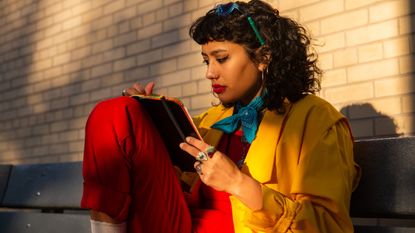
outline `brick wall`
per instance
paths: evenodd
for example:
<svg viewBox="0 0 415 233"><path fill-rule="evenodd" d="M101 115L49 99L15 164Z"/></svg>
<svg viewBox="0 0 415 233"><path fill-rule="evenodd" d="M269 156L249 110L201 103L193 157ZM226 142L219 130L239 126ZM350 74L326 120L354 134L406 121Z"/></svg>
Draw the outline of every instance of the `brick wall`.
<svg viewBox="0 0 415 233"><path fill-rule="evenodd" d="M82 159L85 120L94 105L101 100L120 95L121 90L136 81L145 82L152 80L157 82L156 92L181 97L193 114L207 108L214 99L210 93L210 85L204 78L204 66L201 62L199 47L188 38L187 31L192 21L212 7L216 1L206 0L43 0L36 1L2 0L0 7L0 163L70 161ZM322 67L325 71L321 95L345 113L351 120L356 137L373 137L398 134L412 134L414 105L413 58L414 7L410 0L391 1L354 0L275 0L271 3L280 9L281 14L290 16L303 23L322 46L318 47Z"/></svg>
<svg viewBox="0 0 415 233"><path fill-rule="evenodd" d="M325 72L323 79L323 89L320 95L332 103L350 119L354 135L358 138L367 138L414 134L415 81L413 81L415 42L413 34L415 30L415 2L408 0L296 0L280 0L274 1L282 13L292 17L303 23L309 29L319 45L316 50L319 52L321 65Z"/></svg>

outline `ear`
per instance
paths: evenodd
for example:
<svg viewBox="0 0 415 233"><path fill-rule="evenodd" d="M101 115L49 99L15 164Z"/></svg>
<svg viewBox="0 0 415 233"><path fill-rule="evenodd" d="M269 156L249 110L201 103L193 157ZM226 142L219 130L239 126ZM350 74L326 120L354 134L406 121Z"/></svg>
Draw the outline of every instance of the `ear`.
<svg viewBox="0 0 415 233"><path fill-rule="evenodd" d="M258 49L256 53L257 53L258 60L259 62L258 66L258 70L262 72L267 68L271 60L271 52L268 46L262 46L262 47Z"/></svg>
<svg viewBox="0 0 415 233"><path fill-rule="evenodd" d="M260 72L264 72L266 69L269 63L263 63L265 62L261 63L258 65L258 69Z"/></svg>

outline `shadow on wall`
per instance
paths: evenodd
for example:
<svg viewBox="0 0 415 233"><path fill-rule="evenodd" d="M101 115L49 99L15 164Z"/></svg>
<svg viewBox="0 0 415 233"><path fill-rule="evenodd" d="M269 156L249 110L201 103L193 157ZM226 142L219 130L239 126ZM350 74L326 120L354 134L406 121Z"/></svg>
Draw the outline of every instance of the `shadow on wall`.
<svg viewBox="0 0 415 233"><path fill-rule="evenodd" d="M31 108L26 102L27 94L24 86L28 81L28 76L32 68L29 64L34 60L33 53L36 49L36 45L32 41L32 30L33 32L32 22L35 21L36 15L28 13L21 16L14 21L19 29L14 31L14 33L9 32L14 29L10 24L5 26L1 29L8 33L3 34L1 39L7 43L1 44L0 50L2 56L0 59L0 93L1 109L0 122L0 138L2 157L8 159L15 157L19 157L26 152L21 149L20 144L25 143L22 138L31 136L31 128L36 122L36 117L30 116ZM10 8L4 7L11 1L3 1L0 14L8 20L7 10ZM33 2L32 7L33 11L37 12L40 6L38 2ZM29 145L35 144L36 139L25 141ZM26 118L26 122L18 122L20 116ZM29 121L35 122L29 126Z"/></svg>
<svg viewBox="0 0 415 233"><path fill-rule="evenodd" d="M12 75L6 78L12 80L10 87L2 93L2 104L8 105L1 120L5 126L0 134L0 138L10 145L1 161L8 163L56 162L61 161L63 154L75 161L73 154L80 154L82 148L80 132L84 124L82 107L76 106L74 100L81 98L82 83L86 72L80 69L83 61L72 59L77 51L72 51L65 43L76 38L71 35L73 29L63 29L59 27L64 18L60 19L58 14L53 16L59 19L55 24L47 24L44 20L40 20L39 12L46 12L46 1L37 1L25 4L25 9L30 9L26 14L18 19L21 23L15 30L14 42L8 42L18 56L12 56L7 62L8 66L12 67L17 71L7 73Z"/></svg>
<svg viewBox="0 0 415 233"><path fill-rule="evenodd" d="M135 82L145 83L151 80L157 81L158 87L173 86L182 73L189 74L185 77L190 81L190 71L179 68L177 57L188 55L191 50L187 35L183 30L188 28L187 21L191 14L191 9L185 10L184 1L176 1L166 6L162 0L144 1L130 1L128 7L104 15L103 11L96 11L87 4L83 4L84 9L69 1L72 7L55 14L57 25L44 25L37 14L42 9L48 9L45 1L36 1L28 5L32 11L19 19L24 27L17 26L12 38L17 38L9 48L0 48L8 54L7 59L1 57L0 72L7 73L7 77L0 77L0 111L0 151L2 155L0 162L13 163L72 161L81 159L83 147L83 130L87 116L97 102L120 94L121 90ZM73 18L82 17L81 23L64 29L61 25L68 17L67 13ZM113 3L104 2L96 6L110 11ZM42 30L45 38L37 39L38 27ZM0 7L1 16L8 10ZM2 149L1 145L7 145L6 149ZM61 2L55 5L62 6Z"/></svg>
<svg viewBox="0 0 415 233"><path fill-rule="evenodd" d="M373 138L394 137L402 136L402 133L398 133L398 126L395 124L394 119L382 113L377 111L371 104L367 103L360 104L354 104L343 107L340 112L347 117L351 125L352 131L355 139Z"/></svg>

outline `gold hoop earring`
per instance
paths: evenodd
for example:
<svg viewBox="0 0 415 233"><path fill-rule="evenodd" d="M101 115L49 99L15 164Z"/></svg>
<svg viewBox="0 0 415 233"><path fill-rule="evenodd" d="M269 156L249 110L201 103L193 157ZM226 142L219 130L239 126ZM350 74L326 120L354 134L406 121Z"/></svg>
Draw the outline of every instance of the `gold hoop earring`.
<svg viewBox="0 0 415 233"><path fill-rule="evenodd" d="M265 83L266 81L267 76L266 75L265 73L269 74L268 73L268 66L267 69L266 67L262 73L262 88L263 86L262 94L265 95L266 95L267 91L267 87Z"/></svg>
<svg viewBox="0 0 415 233"><path fill-rule="evenodd" d="M212 94L218 101L219 102L216 102L212 100L211 103L212 106L217 106L221 104L221 102L220 102L218 94L216 94L213 90L213 88L211 92Z"/></svg>
<svg viewBox="0 0 415 233"><path fill-rule="evenodd" d="M218 97L219 99L218 94L216 94L213 90L212 88L212 92L211 90L213 96L218 99Z"/></svg>
<svg viewBox="0 0 415 233"><path fill-rule="evenodd" d="M261 78L262 84L264 84L266 80L266 76L267 68L263 70L261 74Z"/></svg>

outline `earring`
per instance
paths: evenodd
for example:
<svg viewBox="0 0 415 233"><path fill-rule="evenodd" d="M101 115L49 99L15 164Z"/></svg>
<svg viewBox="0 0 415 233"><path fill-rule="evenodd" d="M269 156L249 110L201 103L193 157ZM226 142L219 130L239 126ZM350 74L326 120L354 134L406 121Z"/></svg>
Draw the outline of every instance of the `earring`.
<svg viewBox="0 0 415 233"><path fill-rule="evenodd" d="M263 95L267 95L265 94L269 91L267 91L267 86L265 85L266 77L265 73L269 74L268 73L268 67L265 69L264 70L261 75L263 90Z"/></svg>
<svg viewBox="0 0 415 233"><path fill-rule="evenodd" d="M264 83L266 78L265 73L268 73L268 67L267 67L262 71L261 76L262 82Z"/></svg>
<svg viewBox="0 0 415 233"><path fill-rule="evenodd" d="M217 102L213 100L211 102L212 107L213 106L217 106L221 104L221 102L220 102L218 94L216 94L212 89L212 94L217 100Z"/></svg>
<svg viewBox="0 0 415 233"><path fill-rule="evenodd" d="M215 98L219 98L218 95L219 94L216 94L213 90L213 88L211 92L212 94Z"/></svg>

